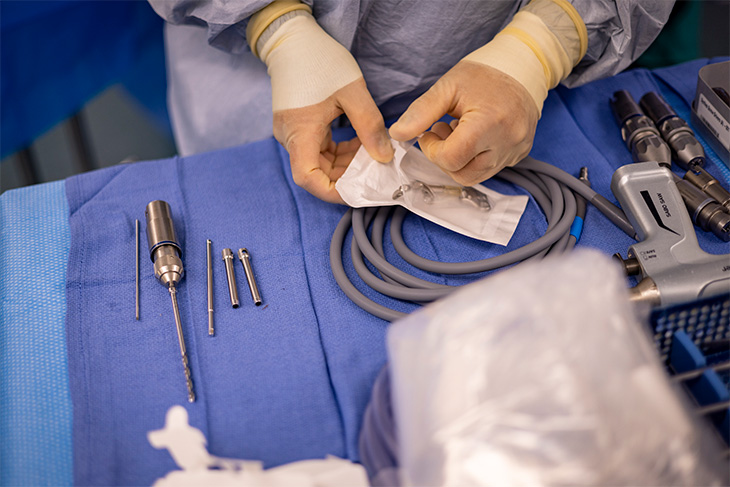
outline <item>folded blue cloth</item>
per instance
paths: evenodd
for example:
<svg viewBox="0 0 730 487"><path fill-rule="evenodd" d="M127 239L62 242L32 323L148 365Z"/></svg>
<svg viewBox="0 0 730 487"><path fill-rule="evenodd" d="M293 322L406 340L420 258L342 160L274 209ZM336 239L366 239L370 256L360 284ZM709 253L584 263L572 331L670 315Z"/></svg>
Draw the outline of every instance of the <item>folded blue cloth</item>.
<svg viewBox="0 0 730 487"><path fill-rule="evenodd" d="M166 410L174 404L186 405L192 424L206 435L210 452L218 456L262 460L267 467L328 454L358 460L357 443L360 422L375 377L386 360L384 341L387 324L354 306L338 288L329 270L328 247L332 232L346 208L319 201L292 183L287 153L273 139L197 156L131 164L85 174L67 180L72 242L67 273L67 332L73 413L74 479L80 485L147 485L176 467L168 453L150 447L145 433L163 427ZM615 202L609 188L612 172L631 161L607 102L614 90L627 89L637 97L650 90L672 92L672 88L647 71L634 71L572 90L558 88L547 100L531 155L576 174L581 166L588 166L594 189ZM179 287L180 308L198 401L187 405L184 377L168 293L155 279L146 251L142 257L141 321L134 320L134 219L142 221L142 245L145 250L144 210L147 203L158 198L169 202L182 248L186 274ZM403 226L408 245L424 257L450 261L471 260L502 254L505 248L463 237L411 215ZM236 265L242 308L231 309L220 251L224 248L248 247L265 305L257 308L250 301L240 263ZM598 248L607 253L625 252L632 241L594 209L589 208L580 245ZM507 250L526 244L545 232L545 219L532 201ZM205 239L213 240L216 337L207 336ZM704 60L672 68L680 80L694 79ZM728 245L700 232L702 247L715 253L729 252ZM353 278L366 295L404 310L411 309L368 290ZM453 285L473 280L475 276L430 277ZM386 246L388 259L419 275L426 274L412 269ZM518 193L517 189L495 180L486 184L504 193ZM345 264L350 275L355 275L351 264Z"/></svg>
<svg viewBox="0 0 730 487"><path fill-rule="evenodd" d="M68 222L68 210L63 180L9 191L0 196L0 486L67 485L72 484L71 399L69 388L65 333L66 289L66 267L71 238Z"/></svg>

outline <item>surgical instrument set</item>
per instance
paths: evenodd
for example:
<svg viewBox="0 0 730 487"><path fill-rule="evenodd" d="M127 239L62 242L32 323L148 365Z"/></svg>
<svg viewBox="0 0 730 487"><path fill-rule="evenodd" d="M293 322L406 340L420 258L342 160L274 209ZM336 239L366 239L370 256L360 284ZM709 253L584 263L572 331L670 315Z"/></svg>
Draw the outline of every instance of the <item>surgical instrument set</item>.
<svg viewBox="0 0 730 487"><path fill-rule="evenodd" d="M168 289L172 303L178 339L184 370L189 402L195 402L195 395L184 338L177 298L177 291L176 286L182 278L184 273L181 257L182 251L176 237L173 222L169 205L165 201L157 200L149 203L146 208L145 212L147 224L147 235L151 260L154 264L155 277Z"/></svg>
<svg viewBox="0 0 730 487"><path fill-rule="evenodd" d="M730 194L703 168L706 159L704 150L689 127L659 95L653 92L647 93L640 99L640 107L626 90L614 92L611 104L614 115L621 128L621 135L631 153L634 162L656 162L670 169L673 155L679 167L686 171L683 179L696 187L698 191L686 184L676 181L681 195L688 210L692 222L705 231L710 231L724 241L730 241L730 216L727 212L730 207Z"/></svg>
<svg viewBox="0 0 730 487"><path fill-rule="evenodd" d="M640 99L640 106L655 124L664 139L671 149L672 155L678 166L687 172L683 177L721 205L730 211L730 193L722 187L718 180L711 176L704 168L706 161L706 156L703 148L686 122L678 116L674 110L655 92L649 92Z"/></svg>

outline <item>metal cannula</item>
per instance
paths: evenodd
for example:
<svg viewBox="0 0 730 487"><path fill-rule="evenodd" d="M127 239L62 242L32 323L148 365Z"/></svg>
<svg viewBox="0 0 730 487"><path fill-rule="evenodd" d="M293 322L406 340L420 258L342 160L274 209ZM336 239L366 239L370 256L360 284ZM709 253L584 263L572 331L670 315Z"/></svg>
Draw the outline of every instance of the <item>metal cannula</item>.
<svg viewBox="0 0 730 487"><path fill-rule="evenodd" d="M262 300L254 275L249 252L246 248L240 248L238 252L239 259L243 266L253 301L256 306L260 306L262 304Z"/></svg>
<svg viewBox="0 0 730 487"><path fill-rule="evenodd" d="M155 277L168 288L171 297L178 338L185 374L189 402L195 402L195 397L185 344L177 299L176 285L182 278L184 273L181 258L182 252L177 240L175 233L169 205L165 201L157 200L149 203L146 208L145 213L147 224L147 235L151 260L154 264Z"/></svg>
<svg viewBox="0 0 730 487"><path fill-rule="evenodd" d="M238 308L240 304L238 294L233 263L234 256L232 251L229 247L222 250L222 256L225 266L231 304L233 308Z"/></svg>

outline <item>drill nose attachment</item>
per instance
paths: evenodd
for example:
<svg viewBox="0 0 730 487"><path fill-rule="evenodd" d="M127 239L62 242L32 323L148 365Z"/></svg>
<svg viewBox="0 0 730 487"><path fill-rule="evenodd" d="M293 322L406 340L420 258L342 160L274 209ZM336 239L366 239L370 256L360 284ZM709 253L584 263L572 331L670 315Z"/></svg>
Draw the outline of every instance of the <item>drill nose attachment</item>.
<svg viewBox="0 0 730 487"><path fill-rule="evenodd" d="M669 147L664 141L651 119L645 115L628 91L621 90L614 93L610 103L614 115L620 126L622 138L631 152L633 160L637 162L655 161L667 167L671 167L671 151Z"/></svg>
<svg viewBox="0 0 730 487"><path fill-rule="evenodd" d="M150 256L154 266L155 277L162 283L168 287L176 285L182 278L184 273L181 259L182 251L176 237L169 205L166 201L157 200L149 203L146 208L145 213L147 225L147 234Z"/></svg>

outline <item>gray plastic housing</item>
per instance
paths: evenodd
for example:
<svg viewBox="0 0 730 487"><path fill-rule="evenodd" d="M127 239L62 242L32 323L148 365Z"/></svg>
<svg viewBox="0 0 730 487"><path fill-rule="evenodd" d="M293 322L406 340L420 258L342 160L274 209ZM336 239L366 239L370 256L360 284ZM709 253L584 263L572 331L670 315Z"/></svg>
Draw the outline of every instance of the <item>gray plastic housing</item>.
<svg viewBox="0 0 730 487"><path fill-rule="evenodd" d="M611 188L613 192L637 233L638 242L630 246L628 255L637 259L641 269L642 277L650 277L656 285L660 295L660 306L664 307L712 296L730 293L730 255L714 255L704 252L699 246L691 220L669 169L660 166L655 162L644 162L624 166L618 169L612 177Z"/></svg>

